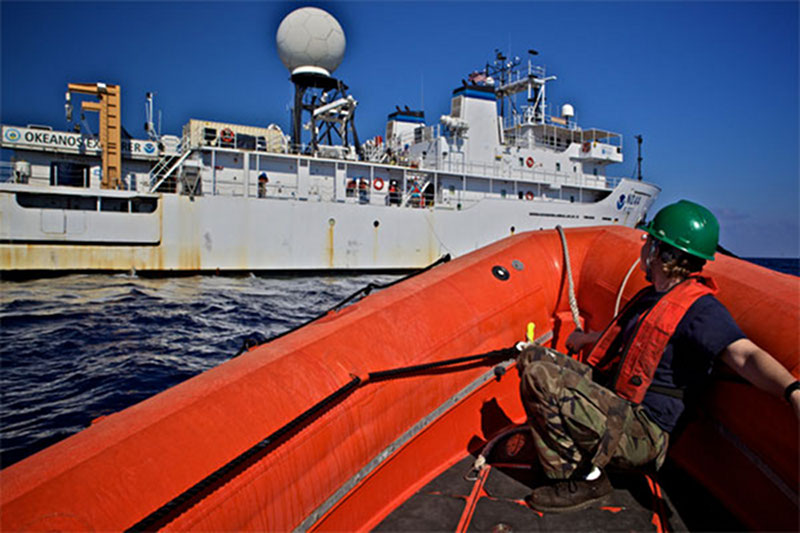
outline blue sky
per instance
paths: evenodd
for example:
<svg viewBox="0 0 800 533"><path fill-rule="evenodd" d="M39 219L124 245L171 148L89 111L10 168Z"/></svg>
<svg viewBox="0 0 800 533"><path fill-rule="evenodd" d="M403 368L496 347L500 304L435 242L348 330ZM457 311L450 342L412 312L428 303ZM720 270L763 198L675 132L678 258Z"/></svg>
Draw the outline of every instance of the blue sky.
<svg viewBox="0 0 800 533"><path fill-rule="evenodd" d="M66 83L103 81L123 86L123 124L134 137L143 138L145 92L156 92L156 107L162 111L164 133L178 133L189 117L255 125L278 124L288 133L293 89L277 55L274 36L281 18L297 7L315 4L338 18L348 39L345 57L335 75L344 80L359 103L356 126L362 140L384 132L386 116L396 104L425 109L428 124L449 111L450 93L470 71L485 65L497 48L521 56L531 47L539 51L538 62L559 78L548 86L548 101L555 106L571 102L583 127L601 127L623 134L626 161L608 173L626 177L634 174L637 134L643 135L644 176L664 189L656 208L684 197L705 204L721 219L721 244L742 256L800 257L800 200L798 160L798 64L798 2L732 2L290 2L0 2L2 67L1 117L4 124L44 123L64 130L63 102Z"/></svg>

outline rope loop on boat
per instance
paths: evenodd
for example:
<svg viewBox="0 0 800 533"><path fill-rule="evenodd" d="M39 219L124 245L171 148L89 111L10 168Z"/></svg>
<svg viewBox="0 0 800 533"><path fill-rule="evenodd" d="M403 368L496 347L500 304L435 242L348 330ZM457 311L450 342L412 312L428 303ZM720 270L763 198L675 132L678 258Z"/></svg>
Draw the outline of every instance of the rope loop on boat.
<svg viewBox="0 0 800 533"><path fill-rule="evenodd" d="M629 269L624 278L621 284L616 298L614 311L613 316L616 317L619 311L621 303L622 296L625 288L628 282L630 277L639 263L641 259L637 257L636 259Z"/></svg>
<svg viewBox="0 0 800 533"><path fill-rule="evenodd" d="M561 241L568 283L568 295L570 308L574 322L576 327L576 331L582 331L582 328L580 324L580 315L575 293L574 283L568 246L564 231L561 225L557 225L556 228L559 234Z"/></svg>
<svg viewBox="0 0 800 533"><path fill-rule="evenodd" d="M152 531L162 528L190 509L210 492L250 466L256 460L262 459L282 440L298 429L305 423L320 415L354 391L368 382L392 379L428 370L484 360L515 358L518 352L515 346L474 355L454 358L428 363L372 372L363 377L352 374L350 380L283 426L236 457L126 530L126 532ZM458 366L454 371L463 368Z"/></svg>

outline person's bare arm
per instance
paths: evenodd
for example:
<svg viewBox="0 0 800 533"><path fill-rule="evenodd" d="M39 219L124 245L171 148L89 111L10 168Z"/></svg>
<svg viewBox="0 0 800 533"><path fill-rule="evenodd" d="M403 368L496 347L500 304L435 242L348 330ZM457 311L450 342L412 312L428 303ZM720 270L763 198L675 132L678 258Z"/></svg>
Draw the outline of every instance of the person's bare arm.
<svg viewBox="0 0 800 533"><path fill-rule="evenodd" d="M786 388L797 379L766 351L760 348L747 338L742 338L730 344L721 355L722 360L732 368L740 375L757 387L775 396L782 398ZM795 390L789 398L796 415L800 418L800 390Z"/></svg>

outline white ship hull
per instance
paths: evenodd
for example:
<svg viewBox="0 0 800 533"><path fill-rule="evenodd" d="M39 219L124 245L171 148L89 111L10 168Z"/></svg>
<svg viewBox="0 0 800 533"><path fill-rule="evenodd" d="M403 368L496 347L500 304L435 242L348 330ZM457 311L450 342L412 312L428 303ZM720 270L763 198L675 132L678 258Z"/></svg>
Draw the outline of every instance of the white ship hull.
<svg viewBox="0 0 800 533"><path fill-rule="evenodd" d="M74 191L64 187L46 189L9 183L0 186L0 212L3 216L0 232L0 267L5 271L139 271L143 272L373 270L413 269L428 265L445 254L461 255L517 232L562 226L617 224L632 226L642 218L659 191L654 185L623 179L610 195L597 203L572 203L564 200L487 197L459 208L457 204L418 208L358 203L357 197L336 201L225 196L151 195L157 205L152 213L131 213L21 206L16 195L36 191L86 196L90 192L108 197L109 191ZM113 198L143 198L133 193L112 192Z"/></svg>

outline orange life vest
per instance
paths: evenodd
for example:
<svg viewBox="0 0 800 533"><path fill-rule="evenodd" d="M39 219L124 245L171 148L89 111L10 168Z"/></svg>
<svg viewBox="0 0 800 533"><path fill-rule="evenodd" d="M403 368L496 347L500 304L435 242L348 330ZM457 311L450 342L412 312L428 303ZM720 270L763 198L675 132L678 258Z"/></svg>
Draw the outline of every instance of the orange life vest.
<svg viewBox="0 0 800 533"><path fill-rule="evenodd" d="M713 279L696 276L691 276L668 291L648 310L640 317L633 333L625 346L615 355L607 357L609 348L622 330L619 320L630 307L645 293L646 289L637 293L605 330L585 361L601 371L608 371L616 366L615 371L608 386L620 396L636 404L641 403L651 383L657 367L667 345L682 318L694 302L702 296L718 292Z"/></svg>

